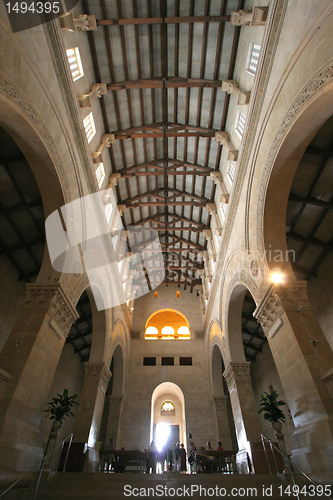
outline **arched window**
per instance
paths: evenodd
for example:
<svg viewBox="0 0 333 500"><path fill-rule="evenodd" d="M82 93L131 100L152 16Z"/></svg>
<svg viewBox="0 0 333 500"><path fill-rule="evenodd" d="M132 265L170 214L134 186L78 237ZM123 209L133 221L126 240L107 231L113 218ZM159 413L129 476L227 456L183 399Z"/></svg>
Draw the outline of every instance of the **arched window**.
<svg viewBox="0 0 333 500"><path fill-rule="evenodd" d="M190 337L190 332L188 327L186 326L181 326L178 330L178 338L181 339L189 339Z"/></svg>
<svg viewBox="0 0 333 500"><path fill-rule="evenodd" d="M145 334L145 338L148 339L157 339L158 337L158 330L157 328L153 326L149 326L146 330Z"/></svg>
<svg viewBox="0 0 333 500"><path fill-rule="evenodd" d="M175 411L175 407L173 403L170 401L165 401L161 406L161 411L166 411L170 412L171 411Z"/></svg>
<svg viewBox="0 0 333 500"><path fill-rule="evenodd" d="M175 335L175 333L174 329L170 326L166 326L162 328L162 339L173 339Z"/></svg>

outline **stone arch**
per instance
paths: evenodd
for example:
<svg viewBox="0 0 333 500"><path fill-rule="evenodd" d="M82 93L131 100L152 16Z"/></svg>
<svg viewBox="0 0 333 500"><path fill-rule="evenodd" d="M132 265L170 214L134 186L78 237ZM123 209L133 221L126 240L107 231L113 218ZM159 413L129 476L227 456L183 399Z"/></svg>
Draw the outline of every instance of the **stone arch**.
<svg viewBox="0 0 333 500"><path fill-rule="evenodd" d="M36 180L42 201L45 218L70 198L70 192L68 183L57 148L48 132L46 127L34 108L24 95L8 80L0 76L0 124L13 139L25 157ZM45 244L44 255L40 271L36 281L41 282L53 276L53 281L58 280L59 273L53 270Z"/></svg>
<svg viewBox="0 0 333 500"><path fill-rule="evenodd" d="M332 61L326 65L307 83L296 97L285 115L276 134L269 153L261 180L257 213L257 243L262 257L262 265L268 273L277 265L267 255L268 248L273 256L275 252L282 252L283 255L288 256L285 229L288 197L294 176L302 156L315 134L333 113L333 74ZM284 273L286 280L292 281L296 279L289 259L285 258L283 262L279 262L279 267Z"/></svg>

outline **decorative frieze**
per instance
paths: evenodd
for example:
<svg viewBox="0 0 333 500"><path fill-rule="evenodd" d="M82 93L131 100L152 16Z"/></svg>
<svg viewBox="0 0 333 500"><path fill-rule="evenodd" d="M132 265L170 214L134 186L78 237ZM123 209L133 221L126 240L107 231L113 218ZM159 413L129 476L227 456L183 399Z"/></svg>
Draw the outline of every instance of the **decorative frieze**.
<svg viewBox="0 0 333 500"><path fill-rule="evenodd" d="M236 388L238 382L251 381L250 370L251 362L238 363L234 362L235 363L229 363L228 367L224 371L223 375L226 381L228 387L229 393L232 393Z"/></svg>
<svg viewBox="0 0 333 500"><path fill-rule="evenodd" d="M280 318L283 312L283 307L275 290L272 284L266 292L264 296L262 301L254 312L253 315L260 323L266 335L271 337L277 333L278 328L274 328L274 334L270 331L272 327L278 324L281 326Z"/></svg>

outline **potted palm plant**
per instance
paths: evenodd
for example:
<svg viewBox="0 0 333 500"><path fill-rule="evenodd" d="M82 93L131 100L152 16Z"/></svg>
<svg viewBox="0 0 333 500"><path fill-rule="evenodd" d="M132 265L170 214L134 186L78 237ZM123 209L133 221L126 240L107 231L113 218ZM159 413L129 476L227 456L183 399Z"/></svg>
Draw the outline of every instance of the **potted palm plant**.
<svg viewBox="0 0 333 500"><path fill-rule="evenodd" d="M284 473L286 474L290 473L287 451L285 446L284 437L282 430L282 422L285 422L285 416L280 407L287 404L283 401L278 399L278 395L276 391L272 391L269 395L267 392L261 395L261 399L259 403L261 407L258 412L259 414L263 413L264 419L269 421L275 432L275 436L278 440L281 453L284 465Z"/></svg>
<svg viewBox="0 0 333 500"><path fill-rule="evenodd" d="M282 422L285 422L285 416L280 407L287 404L283 400L278 401L278 395L276 391L272 391L269 395L267 392L261 395L261 399L259 403L261 407L258 413L260 414L264 412L264 419L269 421L276 432L281 432L282 428Z"/></svg>
<svg viewBox="0 0 333 500"><path fill-rule="evenodd" d="M58 394L49 402L45 404L46 408L42 411L46 413L46 417L49 417L53 422L48 441L46 448L45 455L49 454L54 448L56 443L56 440L59 434L59 430L65 418L75 415L72 410L75 407L79 406L79 403L75 399L77 398L77 394L71 395L73 396L68 396L68 390L66 389L61 393L63 394ZM47 460L46 467L48 467L51 459L51 455Z"/></svg>

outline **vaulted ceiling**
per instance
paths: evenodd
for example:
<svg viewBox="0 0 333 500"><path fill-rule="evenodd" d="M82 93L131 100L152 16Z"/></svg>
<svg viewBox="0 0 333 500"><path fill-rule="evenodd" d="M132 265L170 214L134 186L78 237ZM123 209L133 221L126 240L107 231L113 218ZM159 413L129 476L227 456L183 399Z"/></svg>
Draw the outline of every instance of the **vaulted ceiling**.
<svg viewBox="0 0 333 500"><path fill-rule="evenodd" d="M210 225L210 216L205 204L214 199L215 187L209 176L211 171L219 169L222 147L214 139L216 131L225 129L230 96L221 91L222 79L232 79L237 51L240 28L229 24L231 10L239 10L245 2L236 0L85 0L85 13L96 15L98 30L88 33L94 63L96 82L107 83L108 91L100 100L106 133L114 133L117 141L109 147L113 174L120 171L122 179L117 186L118 203L128 207L123 216L124 226L143 226L155 228L158 232L163 252L164 265L166 270L164 283L193 287L201 282L197 269L203 266L200 252L207 247L202 231ZM150 236L144 229L135 242L136 251ZM154 268L159 275L158 264L153 257L146 263L151 278Z"/></svg>

